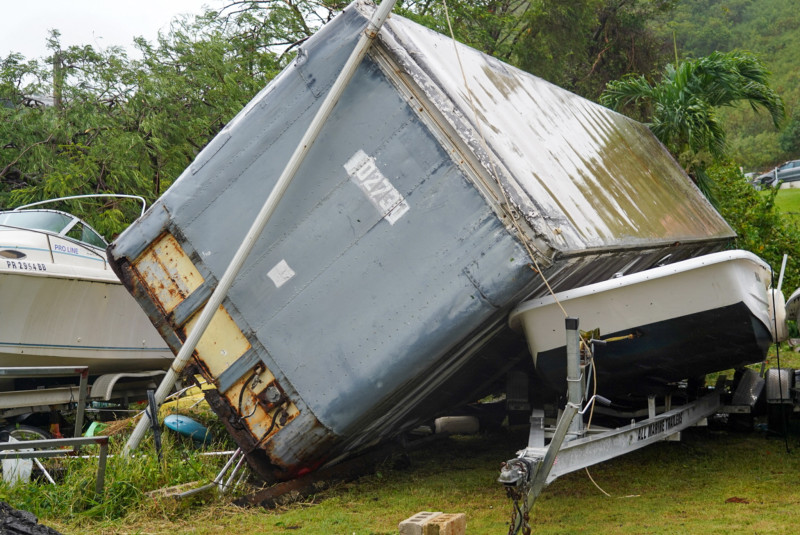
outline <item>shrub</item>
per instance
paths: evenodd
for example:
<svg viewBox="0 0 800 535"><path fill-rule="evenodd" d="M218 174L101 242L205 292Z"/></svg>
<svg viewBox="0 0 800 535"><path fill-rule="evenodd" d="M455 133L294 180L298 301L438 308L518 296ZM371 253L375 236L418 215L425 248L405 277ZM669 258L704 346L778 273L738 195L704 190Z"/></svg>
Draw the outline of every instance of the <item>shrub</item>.
<svg viewBox="0 0 800 535"><path fill-rule="evenodd" d="M762 258L773 267L777 282L783 255L788 254L790 258L785 273L783 285L785 296L800 285L800 230L792 217L781 213L775 206L775 199L780 190L756 191L747 181L738 168L732 163L712 165L708 170L708 174L715 184L717 208L738 235L733 245L737 248L750 251Z"/></svg>

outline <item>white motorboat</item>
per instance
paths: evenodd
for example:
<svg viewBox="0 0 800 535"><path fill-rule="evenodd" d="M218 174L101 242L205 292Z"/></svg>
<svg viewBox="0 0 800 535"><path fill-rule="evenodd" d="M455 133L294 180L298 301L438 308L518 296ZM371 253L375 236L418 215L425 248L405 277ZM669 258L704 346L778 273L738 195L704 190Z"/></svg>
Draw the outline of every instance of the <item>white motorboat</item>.
<svg viewBox="0 0 800 535"><path fill-rule="evenodd" d="M771 342L787 338L784 301L781 292L771 289L772 271L760 258L746 251L735 250L715 253L608 280L524 302L509 315L511 328L523 331L539 374L554 388L562 391L566 386L565 314L579 319L581 331L599 331L599 338L610 340L604 345L596 345L595 353L598 393L608 397L659 393L670 383L718 371L731 369L763 360Z"/></svg>
<svg viewBox="0 0 800 535"><path fill-rule="evenodd" d="M31 207L45 203L37 203L0 213L0 367L33 366L88 366L90 375L167 369L174 356L138 304L121 284L105 258L106 241L85 222L66 212Z"/></svg>

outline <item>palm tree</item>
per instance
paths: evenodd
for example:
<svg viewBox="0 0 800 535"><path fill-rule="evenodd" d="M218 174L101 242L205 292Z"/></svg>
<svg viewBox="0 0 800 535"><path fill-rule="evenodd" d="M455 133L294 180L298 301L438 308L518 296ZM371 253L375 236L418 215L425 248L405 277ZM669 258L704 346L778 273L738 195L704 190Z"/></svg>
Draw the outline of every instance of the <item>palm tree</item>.
<svg viewBox="0 0 800 535"><path fill-rule="evenodd" d="M712 186L705 170L709 162L722 159L725 155L725 134L716 109L746 101L754 110L766 109L777 127L785 115L782 98L768 86L769 72L761 61L747 52L734 51L726 53L715 52L705 57L668 65L658 83L652 84L643 76L632 76L608 83L600 99L602 104L616 110L631 109L638 111L656 136L681 163L703 192L713 201Z"/></svg>

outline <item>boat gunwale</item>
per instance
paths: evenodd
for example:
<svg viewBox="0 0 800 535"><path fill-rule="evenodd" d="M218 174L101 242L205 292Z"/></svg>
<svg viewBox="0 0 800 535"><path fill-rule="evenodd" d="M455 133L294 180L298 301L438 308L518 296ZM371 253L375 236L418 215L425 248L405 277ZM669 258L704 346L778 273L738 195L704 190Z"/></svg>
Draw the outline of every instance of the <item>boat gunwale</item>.
<svg viewBox="0 0 800 535"><path fill-rule="evenodd" d="M704 267L708 267L734 260L747 260L772 274L772 267L750 251L740 250L727 250L708 254L653 268L591 284L524 301L515 307L509 315L508 323L511 328L518 331L522 329L522 316L529 311L563 301L573 300L645 282L654 280Z"/></svg>

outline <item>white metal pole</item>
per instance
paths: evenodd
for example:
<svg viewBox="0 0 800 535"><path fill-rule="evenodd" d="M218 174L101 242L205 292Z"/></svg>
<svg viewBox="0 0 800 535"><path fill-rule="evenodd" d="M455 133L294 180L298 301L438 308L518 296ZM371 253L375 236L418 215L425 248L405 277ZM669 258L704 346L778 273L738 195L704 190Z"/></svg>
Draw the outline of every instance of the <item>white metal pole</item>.
<svg viewBox="0 0 800 535"><path fill-rule="evenodd" d="M788 254L784 254L782 259L782 263L780 271L778 284L776 289L780 292L782 288L783 278L784 278L785 270L788 258Z"/></svg>
<svg viewBox="0 0 800 535"><path fill-rule="evenodd" d="M273 189L200 315L196 324L187 338L155 394L155 402L159 406L169 393L192 354L214 315L224 299L229 289L254 245L277 206L304 159L370 46L393 7L396 0L384 0L377 8L343 68L275 185ZM123 455L129 455L131 451L137 448L150 423L144 415L136 426L123 451Z"/></svg>

